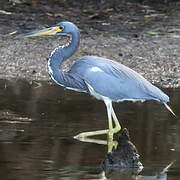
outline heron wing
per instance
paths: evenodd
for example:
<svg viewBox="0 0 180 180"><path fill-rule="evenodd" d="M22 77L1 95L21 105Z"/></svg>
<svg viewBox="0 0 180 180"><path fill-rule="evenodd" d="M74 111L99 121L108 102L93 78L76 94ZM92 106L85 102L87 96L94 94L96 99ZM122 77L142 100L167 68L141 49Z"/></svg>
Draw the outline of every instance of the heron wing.
<svg viewBox="0 0 180 180"><path fill-rule="evenodd" d="M85 56L76 61L69 72L73 74L77 74L87 83L94 89L94 91L101 95L108 97L115 101L121 101L126 99L143 100L152 99L163 102L169 102L169 97L158 88L153 85L140 75L128 67L114 61L99 57L93 56Z"/></svg>
<svg viewBox="0 0 180 180"><path fill-rule="evenodd" d="M123 80L110 75L102 71L96 71L95 75L94 73L94 69L93 71L89 69L90 70L86 71L85 78L85 82L93 88L93 91L102 96L107 97L113 100L114 101L133 100L157 99L151 96L150 96L144 92L143 88L140 89L137 85L133 80L129 80L125 82L125 78L123 78Z"/></svg>

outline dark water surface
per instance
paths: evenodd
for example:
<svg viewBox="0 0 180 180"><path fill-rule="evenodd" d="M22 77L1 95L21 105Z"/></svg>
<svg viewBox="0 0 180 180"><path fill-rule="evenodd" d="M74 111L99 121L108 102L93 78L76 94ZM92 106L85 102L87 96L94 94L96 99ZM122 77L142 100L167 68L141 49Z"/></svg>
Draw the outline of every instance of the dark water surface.
<svg viewBox="0 0 180 180"><path fill-rule="evenodd" d="M33 83L31 84L23 80L11 81L0 80L0 180L45 180L43 179L53 180L100 179L104 179L101 164L107 152L107 146L89 143L79 142L71 137L83 131L99 130L107 128L107 119L105 105L100 101L94 99L85 94L65 90L57 85L50 85L44 82ZM151 180L157 179L180 180L180 123L166 110L164 106L152 101L142 103L136 103L126 102L114 104L115 110L121 124L129 130L132 142L136 145L140 155L140 159L144 167L138 177L128 176L117 172L110 175L109 179L136 179ZM180 117L180 89L165 89L164 91L171 97L171 101L170 105L176 114ZM168 174L157 175L157 173L162 171L171 161L176 161L169 169Z"/></svg>

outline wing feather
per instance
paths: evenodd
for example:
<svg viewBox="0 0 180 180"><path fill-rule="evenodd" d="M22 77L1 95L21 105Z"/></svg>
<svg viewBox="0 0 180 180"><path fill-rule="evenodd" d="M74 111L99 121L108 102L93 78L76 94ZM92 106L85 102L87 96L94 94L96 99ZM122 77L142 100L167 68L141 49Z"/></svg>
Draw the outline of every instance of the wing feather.
<svg viewBox="0 0 180 180"><path fill-rule="evenodd" d="M69 72L78 74L82 78L89 84L90 84L96 92L113 100L118 101L125 99L137 99L142 100L153 99L162 102L169 102L169 97L163 92L158 88L153 85L144 78L139 74L126 66L111 60L99 57L93 56L85 56L76 61ZM93 71L99 67L100 71Z"/></svg>

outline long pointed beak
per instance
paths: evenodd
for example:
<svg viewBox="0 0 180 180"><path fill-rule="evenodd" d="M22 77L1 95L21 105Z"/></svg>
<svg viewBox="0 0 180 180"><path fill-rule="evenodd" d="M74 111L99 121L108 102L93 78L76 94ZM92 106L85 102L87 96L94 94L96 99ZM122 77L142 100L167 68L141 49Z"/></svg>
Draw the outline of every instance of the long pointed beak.
<svg viewBox="0 0 180 180"><path fill-rule="evenodd" d="M21 34L15 37L18 38L33 37L38 36L54 35L58 32L60 32L63 30L61 29L57 26L54 27L46 28L42 30L35 31L23 34Z"/></svg>

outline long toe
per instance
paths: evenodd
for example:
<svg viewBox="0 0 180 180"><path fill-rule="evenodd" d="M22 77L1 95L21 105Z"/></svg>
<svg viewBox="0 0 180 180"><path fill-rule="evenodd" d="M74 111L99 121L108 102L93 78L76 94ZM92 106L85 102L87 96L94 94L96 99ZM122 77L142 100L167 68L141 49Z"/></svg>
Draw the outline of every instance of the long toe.
<svg viewBox="0 0 180 180"><path fill-rule="evenodd" d="M101 130L88 132L84 132L79 134L73 137L76 139L81 140L82 140L82 139L90 136L101 135L106 134L110 131L107 129L105 130Z"/></svg>
<svg viewBox="0 0 180 180"><path fill-rule="evenodd" d="M84 139L86 137L86 133L81 133L79 134L75 136L74 135L74 139L79 139L77 140Z"/></svg>

